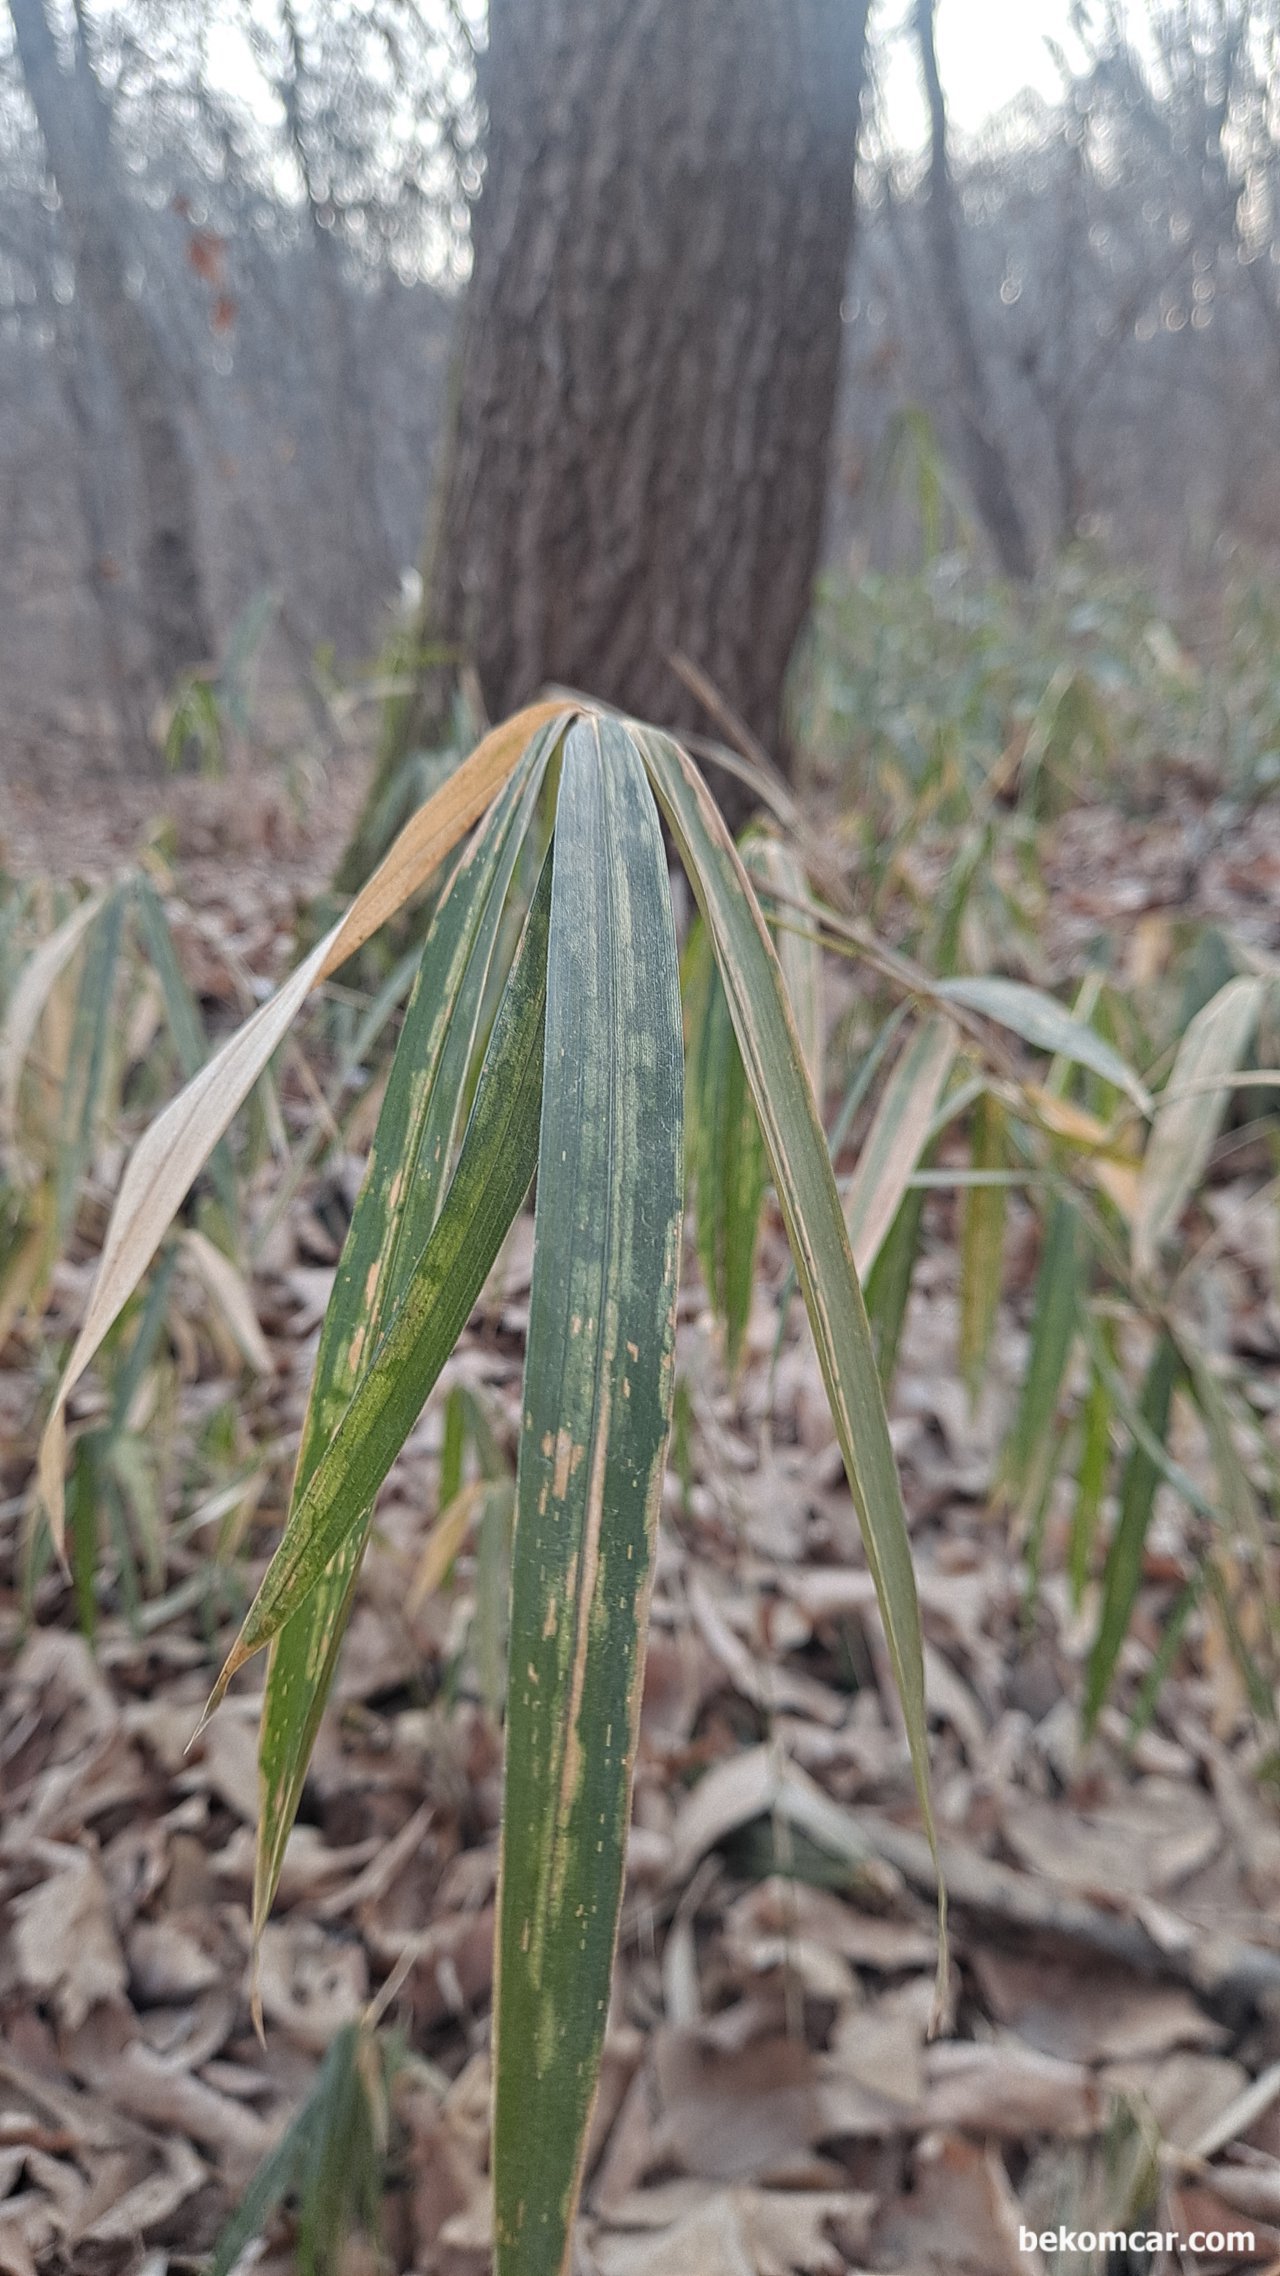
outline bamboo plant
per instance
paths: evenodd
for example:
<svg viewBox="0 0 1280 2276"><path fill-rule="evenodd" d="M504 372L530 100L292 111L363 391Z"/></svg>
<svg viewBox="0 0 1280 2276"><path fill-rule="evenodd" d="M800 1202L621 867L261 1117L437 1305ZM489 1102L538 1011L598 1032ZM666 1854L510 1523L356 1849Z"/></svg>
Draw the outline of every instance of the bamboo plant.
<svg viewBox="0 0 1280 2276"><path fill-rule="evenodd" d="M921 1633L907 1529L857 1272L787 988L748 873L692 760L668 736L613 716L557 703L534 706L489 736L411 822L346 916L150 1127L123 1178L84 1326L69 1359L41 1449L41 1493L61 1541L66 1398L160 1246L175 1210L310 991L454 855L425 946L321 1338L286 1527L209 1704L253 1653L269 1647L260 1741L262 1793L254 1908L259 1933L272 1901L359 1574L376 1496L473 1308L535 1178L535 1246L516 1491L495 1991L493 2171L497 2276L553 2276L567 2265L606 2020L622 1887L655 1533L672 1406L675 1313L683 1222L683 1046L675 935L661 811L698 902L791 1245L888 1639L925 1818L929 1826Z"/></svg>

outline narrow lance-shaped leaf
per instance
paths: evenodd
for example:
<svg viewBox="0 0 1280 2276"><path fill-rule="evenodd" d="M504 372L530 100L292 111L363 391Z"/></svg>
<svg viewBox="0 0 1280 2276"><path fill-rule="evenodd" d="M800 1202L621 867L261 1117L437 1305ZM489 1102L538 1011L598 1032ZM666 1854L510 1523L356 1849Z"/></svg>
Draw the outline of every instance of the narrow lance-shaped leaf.
<svg viewBox="0 0 1280 2276"><path fill-rule="evenodd" d="M134 903L139 934L161 986L172 1041L183 1077L193 1078L209 1055L209 1046L199 1009L182 971L161 899L150 878L143 874L134 883ZM236 1195L232 1161L226 1141L214 1148L209 1160L209 1172L229 1224L235 1221Z"/></svg>
<svg viewBox="0 0 1280 2276"><path fill-rule="evenodd" d="M1111 1465L1112 1433L1115 1403L1109 1378L1094 1365L1082 1416L1080 1448L1076 1466L1076 1492L1068 1548L1068 1565L1073 1603L1078 1610L1083 1598ZM1106 1321L1099 1331L1114 1362L1114 1324Z"/></svg>
<svg viewBox="0 0 1280 2276"><path fill-rule="evenodd" d="M845 1198L845 1216L856 1269L864 1283L875 1262L932 1133L933 1120L956 1055L951 1023L940 1017L925 1022L903 1052L881 1096Z"/></svg>
<svg viewBox="0 0 1280 2276"><path fill-rule="evenodd" d="M961 1362L971 1404L977 1400L996 1322L1001 1291L1007 1200L1007 1191L1000 1185L973 1186L965 1195L961 1239ZM974 1106L970 1162L975 1171L1001 1171L1006 1161L1006 1112L1000 1100L985 1090Z"/></svg>
<svg viewBox="0 0 1280 2276"><path fill-rule="evenodd" d="M940 1000L955 1002L1010 1029L1037 1048L1079 1063L1124 1091L1142 1113L1150 1111L1150 1100L1146 1089L1121 1055L1103 1037L1048 995L1025 984L998 977L962 977L936 982L934 992Z"/></svg>
<svg viewBox="0 0 1280 2276"><path fill-rule="evenodd" d="M536 1157L545 992L545 957L550 900L548 863L534 900L493 1030L459 1160L441 1212L382 1336L363 1368L357 1387L290 1521L205 1711L212 1713L233 1674L292 1618L374 1498L464 1327L531 1181Z"/></svg>
<svg viewBox="0 0 1280 2276"><path fill-rule="evenodd" d="M1015 1497L1026 1497L1032 1489L1052 1433L1070 1352L1080 1323L1081 1271L1078 1212L1072 1202L1061 1198L1054 1202L1047 1225L1035 1293L1030 1351L1017 1413L1004 1458L1005 1476Z"/></svg>
<svg viewBox="0 0 1280 2276"><path fill-rule="evenodd" d="M326 1311L291 1499L291 1511L303 1497L355 1387L363 1354L373 1349L406 1286L411 1268L434 1223L444 1196L489 968L513 871L560 728L555 723L539 732L454 871L430 929L389 1077L368 1164ZM254 1898L255 1931L259 1932L272 1903L311 1753L335 1672L369 1529L372 1509L366 1509L303 1604L274 1641L265 1689L259 1751L262 1791Z"/></svg>
<svg viewBox="0 0 1280 2276"><path fill-rule="evenodd" d="M198 1072L144 1134L130 1157L113 1208L84 1320L59 1382L38 1452L38 1483L56 1545L61 1549L67 1398L149 1265L182 1199L287 1031L310 990L337 968L410 899L499 793L537 729L565 712L564 704L549 702L531 706L489 734L405 828L342 920L322 939L291 976Z"/></svg>
<svg viewBox="0 0 1280 2276"><path fill-rule="evenodd" d="M1142 1556L1161 1473L1146 1446L1135 1443L1126 1463L1116 1528L1109 1547L1103 1577L1099 1623L1088 1665L1083 1713L1086 1732L1092 1731L1107 1697L1123 1641L1128 1631L1141 1582ZM1172 1396L1182 1371L1179 1354L1168 1336L1160 1339L1143 1388L1139 1411L1152 1439L1159 1445L1167 1435Z"/></svg>
<svg viewBox="0 0 1280 2276"><path fill-rule="evenodd" d="M118 885L108 897L87 937L62 1102L62 1117L57 1158L55 1217L52 1238L60 1242L74 1216L81 1182L92 1156L113 1029L111 1010L116 986L127 888Z"/></svg>
<svg viewBox="0 0 1280 2276"><path fill-rule="evenodd" d="M907 1191L865 1282L865 1300L881 1392L887 1399L895 1380L912 1281L923 1228L925 1190L918 1186Z"/></svg>
<svg viewBox="0 0 1280 2276"><path fill-rule="evenodd" d="M867 1320L825 1141L768 932L728 831L695 766L669 737L637 728L636 737L710 931L767 1148L881 1612L902 1704L922 1812L932 1841L935 1837L928 1779L927 1731L920 1618L907 1527Z"/></svg>
<svg viewBox="0 0 1280 2276"><path fill-rule="evenodd" d="M669 882L658 819L641 763L626 729L608 718L576 726L567 741L558 809L534 1262L517 1492L495 2014L495 2268L498 2276L554 2276L565 2267L605 2026L622 1883L654 1538L672 1403L675 1302L682 1212L682 1041Z"/></svg>
<svg viewBox="0 0 1280 2276"><path fill-rule="evenodd" d="M49 997L60 976L77 951L88 927L94 922L107 894L100 892L84 900L30 956L14 986L0 1031L0 1143L10 1146L16 1142L18 1093L24 1063Z"/></svg>
<svg viewBox="0 0 1280 2276"><path fill-rule="evenodd" d="M767 1160L732 1021L705 927L699 920L691 934L683 963L688 1035L687 1156L692 1185L698 1254L712 1307L723 1327L728 1368L736 1373L754 1296L756 1253L767 1183ZM819 1100L823 1089L822 951L816 939L781 921L771 928L805 1060ZM808 880L793 851L771 835L752 827L739 842L744 868L787 905L808 902Z"/></svg>
<svg viewBox="0 0 1280 2276"><path fill-rule="evenodd" d="M723 1326L726 1358L731 1374L737 1369L754 1293L754 1269L766 1177L766 1158L728 1007L704 926L697 924L686 953L689 1054L687 1116L689 1170L693 1191L697 1250L712 1309Z"/></svg>
<svg viewBox="0 0 1280 2276"><path fill-rule="evenodd" d="M1238 978L1217 993L1189 1023L1168 1081L1169 1102L1158 1106L1140 1176L1133 1234L1134 1269L1142 1279L1154 1272L1163 1240L1172 1232L1203 1171L1221 1123L1230 1088L1230 1077L1240 1066L1254 1034L1267 984L1258 978ZM1195 1087L1216 1079L1222 1084L1216 1094Z"/></svg>
<svg viewBox="0 0 1280 2276"><path fill-rule="evenodd" d="M803 1054L821 1115L825 1086L825 1023L823 1015L823 958L820 944L812 933L781 917L772 930ZM785 916L806 905L814 910L807 875L793 848L769 832L751 833L742 847L744 864L752 878L780 895Z"/></svg>

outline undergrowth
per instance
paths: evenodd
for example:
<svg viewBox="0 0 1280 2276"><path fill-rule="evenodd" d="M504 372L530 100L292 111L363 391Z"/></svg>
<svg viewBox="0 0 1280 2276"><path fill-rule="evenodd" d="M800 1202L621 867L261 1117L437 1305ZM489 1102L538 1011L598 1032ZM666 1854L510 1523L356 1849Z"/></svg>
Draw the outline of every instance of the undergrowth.
<svg viewBox="0 0 1280 2276"><path fill-rule="evenodd" d="M1021 1574L1027 1622L1045 1585L1067 1587L1085 1634L1078 1709L1086 1735L1117 1699L1131 1740L1150 1724L1194 1622L1213 1623L1257 1722L1275 1732L1280 1628L1274 1519L1279 1451L1266 1364L1235 1331L1240 1271L1225 1255L1220 1200L1232 1181L1270 1217L1280 1190L1280 999L1270 958L1222 925L1170 910L1135 949L1121 929L1049 948L1046 857L1061 818L1089 804L1133 811L1182 795L1223 817L1264 799L1280 771L1279 602L1260 580L1230 591L1212 640L1195 656L1133 583L1073 559L1036 604L982 582L962 553L935 556L918 574L827 585L794 690L808 788L744 841L744 860L778 947L867 1302L881 1384L890 1401L919 1259L944 1248L955 1259L955 1374L973 1405L995 1402L1003 1441L986 1512ZM147 1289L132 1298L104 1345L73 1431L67 1502L72 1614L90 1637L106 1608L145 1628L199 1605L210 1633L248 1602L239 1549L264 1497L280 1496L289 1450L272 1443L249 1386L271 1373L251 1294L256 1254L287 1201L365 1150L421 949L415 940L375 988L334 986L309 1013L279 1077L261 1076L250 1113L217 1150ZM46 1397L77 1313L71 1285L99 1248L123 1144L217 1040L184 977L170 882L144 868L97 892L10 880L0 883L0 1346ZM728 1006L700 920L682 951L693 1235L731 1382L740 1368L758 1282L758 1233L777 1205ZM495 1717L504 1692L515 1481L475 1396L456 1390L448 1398L437 1517L424 1543L417 1591L444 1586L465 1543L475 1541L480 1582L464 1652ZM327 2265L316 2148L373 2059L345 2040L252 2208L300 2192L310 2260ZM1139 1644L1131 1632L1150 1542L1173 1512L1179 1547L1162 1635ZM203 1336L242 1390L192 1435L178 1411ZM28 1589L49 1569L49 1540L33 1498L22 1497ZM419 753L401 803L445 770ZM1257 1296L1274 1304L1273 1263L1259 1246ZM698 1423L676 1387L677 1441ZM476 1002L477 1034L490 1033L494 991Z"/></svg>

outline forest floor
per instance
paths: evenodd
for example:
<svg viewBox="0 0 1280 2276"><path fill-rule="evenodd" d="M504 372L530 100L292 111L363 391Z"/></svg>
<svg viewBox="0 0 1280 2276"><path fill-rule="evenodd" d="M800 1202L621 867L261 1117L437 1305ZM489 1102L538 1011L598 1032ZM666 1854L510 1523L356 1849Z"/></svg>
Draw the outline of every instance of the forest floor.
<svg viewBox="0 0 1280 2276"><path fill-rule="evenodd" d="M915 1815L905 1742L847 1489L778 1224L767 1221L745 1365L730 1385L691 1258L681 1301L678 1360L687 1420L667 1481L616 1992L590 2154L578 2267L601 2276L825 2276L856 2269L908 2276L1085 2276L1085 2271L1280 2269L1280 1833L1272 1745L1212 1617L1191 1622L1147 1727L1133 1740L1128 1716L1186 1565L1179 1512L1158 1504L1118 1695L1086 1747L1078 1708L1093 1608L1075 1609L1061 1569L1065 1510L1052 1501L1035 1600L998 1494L998 1458L1026 1348L1035 1237L1016 1209L989 1382L975 1411L958 1377L956 1205L930 1196L891 1410L924 1606L936 1797L952 1906L950 1994L934 2037L934 1870ZM71 1590L50 1569L23 1613L22 1535L47 1371L20 1322L0 1349L0 2271L5 2276L194 2272L345 2025L379 2002L404 2049L390 2086L381 2250L353 2243L341 2267L476 2276L488 2268L488 2018L501 1757L486 1657L485 1560L466 1542L447 1587L413 1597L438 1492L441 1404L433 1400L386 1487L359 1604L261 1956L262 2044L249 2020L249 1901L258 1795L253 1680L189 1743L238 1611L270 1550L357 1163L340 1154L303 1179L258 1252L251 1294L265 1349L247 1377L231 1340L191 1322L174 1406L151 1421L180 1450L229 1411L237 1418L227 1492L191 1510L171 1461L159 1590L131 1619L108 1591L92 1648L77 1631ZM1197 914L1280 950L1280 820L1268 809L1224 826L1184 791L1141 818L1097 805L1055 824L1043 850L1051 935L1063 945L1099 927L1136 942L1144 916ZM323 877L355 792L344 783L314 831L234 785L183 787L172 854L201 999L234 1002L237 971L276 978L289 955L295 904ZM95 875L146 838L150 795L109 789L102 806L48 792L9 802L3 825L11 867ZM503 1453L515 1458L531 1226L520 1221L445 1377L481 1394ZM1232 1330L1280 1389L1275 1213L1252 1208L1257 1180L1225 1168L1214 1189L1214 1225L1240 1294ZM1022 2249L1020 2231L1161 2231L1159 2250ZM84 1305L95 1257L84 1242L58 1268L51 1305L59 1339ZM274 2221L259 2270L296 2266L289 2213ZM1195 2231L1251 2240L1193 2252Z"/></svg>

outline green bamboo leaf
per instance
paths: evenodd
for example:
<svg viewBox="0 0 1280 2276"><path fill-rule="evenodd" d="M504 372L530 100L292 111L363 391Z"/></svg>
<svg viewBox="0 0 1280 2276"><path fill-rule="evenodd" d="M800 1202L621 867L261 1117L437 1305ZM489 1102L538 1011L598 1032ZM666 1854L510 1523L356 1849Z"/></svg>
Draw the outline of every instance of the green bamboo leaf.
<svg viewBox="0 0 1280 2276"><path fill-rule="evenodd" d="M1162 1623L1158 1645L1144 1679L1129 1723L1128 1744L1131 1748L1152 1723L1164 1684L1173 1669L1191 1614L1198 1608L1210 1579L1208 1563L1202 1563L1181 1591Z"/></svg>
<svg viewBox="0 0 1280 2276"><path fill-rule="evenodd" d="M895 1008L854 1071L832 1127L828 1148L833 1163L837 1162L861 1105L870 1093L873 1084L902 1026L910 1014L910 1005L902 1004Z"/></svg>
<svg viewBox="0 0 1280 2276"><path fill-rule="evenodd" d="M965 1194L961 1239L961 1363L971 1403L976 1403L991 1344L1001 1293L1008 1191L1001 1185L974 1185ZM1001 1173L1007 1161L1006 1108L990 1091L984 1091L974 1105L970 1163L975 1172Z"/></svg>
<svg viewBox="0 0 1280 2276"><path fill-rule="evenodd" d="M455 1345L530 1184L536 1160L545 996L550 867L546 865L497 1016L456 1170L436 1223L407 1277L406 1287L379 1342L363 1363L358 1384L305 1490L292 1510L286 1530L215 1688L204 1718L215 1708L233 1674L292 1619L354 1527L358 1528Z"/></svg>
<svg viewBox="0 0 1280 2276"><path fill-rule="evenodd" d="M698 1253L712 1307L724 1330L726 1359L731 1375L737 1371L754 1294L756 1253L767 1183L767 1159L723 988L702 920L693 926L682 969L688 1043L686 1116L687 1152ZM822 1097L825 1040L822 1007L822 951L815 937L773 919L769 923L816 1097ZM770 834L752 827L741 837L740 850L746 872L789 906L809 901L808 880L793 852Z"/></svg>
<svg viewBox="0 0 1280 2276"><path fill-rule="evenodd" d="M934 1117L955 1058L954 1032L949 1022L940 1017L924 1022L901 1055L879 1101L845 1197L845 1218L856 1269L864 1283L890 1230L931 1135Z"/></svg>
<svg viewBox="0 0 1280 2276"><path fill-rule="evenodd" d="M1161 1472L1146 1444L1134 1444L1126 1463L1118 1518L1104 1567L1101 1610L1087 1671L1083 1716L1086 1733L1092 1732L1108 1694L1123 1641L1128 1632L1141 1581L1143 1551ZM1171 1339L1164 1335L1157 1346L1142 1392L1139 1411L1149 1436L1158 1445L1167 1434L1173 1392L1182 1374L1182 1362Z"/></svg>
<svg viewBox="0 0 1280 2276"><path fill-rule="evenodd" d="M754 1292L754 1272L767 1169L763 1144L729 1010L704 925L696 924L685 957L689 1037L687 1120L687 1157L693 1194L696 1245L710 1304L724 1331L726 1360L731 1374L737 1371Z"/></svg>
<svg viewBox="0 0 1280 2276"><path fill-rule="evenodd" d="M1133 1232L1134 1271L1144 1280L1155 1271L1163 1242L1173 1232L1203 1172L1221 1124L1231 1086L1230 1077L1240 1068L1253 1036L1266 994L1267 982L1249 976L1228 982L1191 1020L1169 1076L1167 1105L1159 1102L1140 1174ZM1217 1091L1205 1089L1211 1083L1221 1084Z"/></svg>
<svg viewBox="0 0 1280 2276"><path fill-rule="evenodd" d="M670 890L658 817L635 746L621 723L603 718L574 728L566 745L557 817L534 1264L517 1493L495 2011L495 2172L496 2276L556 2276L565 2267L607 2012L621 1892L653 1548L672 1403L675 1305L681 1223L683 1050Z"/></svg>
<svg viewBox="0 0 1280 2276"><path fill-rule="evenodd" d="M296 2192L300 2199L298 2267L305 2271L337 2266L352 2218L376 2214L380 2176L367 2083L361 2069L365 2045L359 2024L342 2025L331 2042L311 2090L276 2145L251 2180L234 2213L215 2241L208 2276L231 2276L256 2238L260 2237L287 2197Z"/></svg>
<svg viewBox="0 0 1280 2276"><path fill-rule="evenodd" d="M434 916L391 1070L366 1171L324 1321L291 1499L292 1519L355 1389L363 1355L373 1349L398 1302L443 1201L482 1002L511 878L560 729L557 723L539 732L460 860ZM355 1521L331 1564L273 1643L264 1696L259 1753L263 1802L259 1823L253 1914L258 1933L269 1911L349 1617L372 1514L371 1503Z"/></svg>
<svg viewBox="0 0 1280 2276"><path fill-rule="evenodd" d="M1059 1198L1050 1213L1036 1286L1029 1358L1014 1426L1005 1453L1005 1476L1015 1498L1024 1499L1033 1485L1042 1451L1050 1441L1071 1349L1079 1326L1082 1288L1078 1214L1073 1203Z"/></svg>
<svg viewBox="0 0 1280 2276"><path fill-rule="evenodd" d="M1106 1381L1119 1423L1154 1466L1160 1479L1171 1487L1208 1525L1219 1526L1223 1514L1217 1503L1173 1457L1161 1437L1148 1424L1139 1401L1132 1396L1122 1373L1110 1356L1111 1348L1098 1323L1086 1313L1082 1322L1093 1367ZM1180 1354L1185 1369L1187 1364L1185 1354Z"/></svg>
<svg viewBox="0 0 1280 2276"><path fill-rule="evenodd" d="M1083 1600L1107 1482L1110 1474L1115 1403L1111 1379L1094 1364L1082 1418L1080 1452L1077 1466L1076 1495L1069 1538L1068 1565L1073 1602L1077 1610ZM1098 1331L1114 1362L1114 1328L1108 1322Z"/></svg>
<svg viewBox="0 0 1280 2276"><path fill-rule="evenodd" d="M691 761L670 738L648 729L634 732L710 931L766 1145L877 1595L902 1704L922 1813L932 1841L935 1833L929 1789L927 1731L920 1618L907 1526L867 1320L825 1140L767 928L722 818Z"/></svg>
<svg viewBox="0 0 1280 2276"><path fill-rule="evenodd" d="M961 977L936 982L933 993L940 999L957 1003L1010 1029L1037 1048L1077 1062L1123 1090L1143 1114L1150 1112L1151 1100L1143 1084L1119 1053L1094 1030L1045 993L1023 983L1001 978Z"/></svg>
<svg viewBox="0 0 1280 2276"><path fill-rule="evenodd" d="M910 1297L912 1279L922 1234L925 1197L924 1189L912 1187L905 1195L865 1284L865 1298L878 1376L884 1397L888 1398L896 1375L901 1339Z"/></svg>
<svg viewBox="0 0 1280 2276"><path fill-rule="evenodd" d="M805 1061L821 1113L825 1086L825 1023L823 1005L823 958L820 944L812 931L800 931L795 920L800 909L811 908L816 922L819 913L812 899L805 869L792 847L769 832L751 831L742 843L743 863L750 876L781 897L779 919L771 928Z"/></svg>

